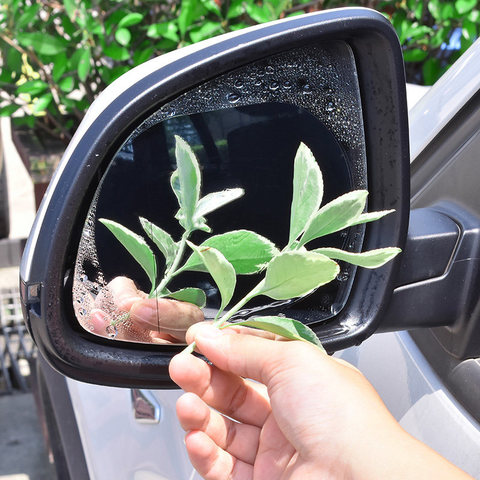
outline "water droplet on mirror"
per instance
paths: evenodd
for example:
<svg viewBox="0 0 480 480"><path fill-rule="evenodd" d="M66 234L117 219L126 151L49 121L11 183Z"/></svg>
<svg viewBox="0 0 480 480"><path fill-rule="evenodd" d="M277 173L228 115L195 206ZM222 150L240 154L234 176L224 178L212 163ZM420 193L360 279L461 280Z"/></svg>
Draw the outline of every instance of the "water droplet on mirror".
<svg viewBox="0 0 480 480"><path fill-rule="evenodd" d="M87 314L87 310L83 308L79 310L79 313L81 316L85 316Z"/></svg>
<svg viewBox="0 0 480 480"><path fill-rule="evenodd" d="M79 280L79 281L83 283L87 281L88 281L88 279L87 275L83 274L84 275L80 275Z"/></svg>
<svg viewBox="0 0 480 480"><path fill-rule="evenodd" d="M335 103L334 105L333 101L329 101L326 106L325 108L327 112L331 112L335 110Z"/></svg>
<svg viewBox="0 0 480 480"><path fill-rule="evenodd" d="M114 325L108 325L106 328L106 332L109 338L115 338L118 334L118 330L116 326Z"/></svg>
<svg viewBox="0 0 480 480"><path fill-rule="evenodd" d="M341 272L337 275L336 279L340 282L344 282L348 280L349 278L349 273L347 272Z"/></svg>
<svg viewBox="0 0 480 480"><path fill-rule="evenodd" d="M306 83L303 87L302 90L303 90L303 94L310 94L312 93L312 89L310 85L311 84Z"/></svg>
<svg viewBox="0 0 480 480"><path fill-rule="evenodd" d="M227 98L228 102L233 103L231 104L237 103L240 99L240 95L239 95L235 93L231 93L227 95Z"/></svg>
<svg viewBox="0 0 480 480"><path fill-rule="evenodd" d="M267 66L265 72L266 70L266 73L270 75L273 74L274 74L275 70L273 66Z"/></svg>
<svg viewBox="0 0 480 480"><path fill-rule="evenodd" d="M283 88L285 89L289 89L293 87L292 82L291 82L287 80L283 84Z"/></svg>
<svg viewBox="0 0 480 480"><path fill-rule="evenodd" d="M244 87L244 83L243 82L241 79L237 79L234 83L234 85L235 87L240 89Z"/></svg>
<svg viewBox="0 0 480 480"><path fill-rule="evenodd" d="M279 86L278 82L274 81L270 83L269 88L270 90L274 91L278 89L279 87Z"/></svg>

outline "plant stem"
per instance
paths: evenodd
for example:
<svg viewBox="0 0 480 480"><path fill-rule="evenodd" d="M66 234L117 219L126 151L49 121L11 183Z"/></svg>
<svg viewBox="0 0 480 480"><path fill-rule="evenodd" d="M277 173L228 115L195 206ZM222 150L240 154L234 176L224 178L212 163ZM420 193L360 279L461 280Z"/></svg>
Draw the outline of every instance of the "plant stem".
<svg viewBox="0 0 480 480"><path fill-rule="evenodd" d="M167 271L159 284L155 289L149 296L149 298L153 298L159 295L164 289L170 281L175 275L179 264L183 256L186 246L186 242L191 233L191 230L186 230L183 234L174 260L171 266Z"/></svg>

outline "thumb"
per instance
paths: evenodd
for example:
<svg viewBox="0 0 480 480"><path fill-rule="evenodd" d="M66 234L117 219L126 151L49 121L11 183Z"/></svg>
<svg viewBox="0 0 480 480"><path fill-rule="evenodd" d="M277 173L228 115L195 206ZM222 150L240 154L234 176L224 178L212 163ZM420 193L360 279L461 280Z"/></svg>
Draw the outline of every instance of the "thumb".
<svg viewBox="0 0 480 480"><path fill-rule="evenodd" d="M256 335L239 333L242 329L230 329L220 330L206 323L202 323L191 326L187 333L187 339L189 343L195 341L198 351L204 355L216 366L222 370L244 377L258 381L269 386L277 372L305 367L319 360L323 361L329 357L312 345L299 341L277 341Z"/></svg>

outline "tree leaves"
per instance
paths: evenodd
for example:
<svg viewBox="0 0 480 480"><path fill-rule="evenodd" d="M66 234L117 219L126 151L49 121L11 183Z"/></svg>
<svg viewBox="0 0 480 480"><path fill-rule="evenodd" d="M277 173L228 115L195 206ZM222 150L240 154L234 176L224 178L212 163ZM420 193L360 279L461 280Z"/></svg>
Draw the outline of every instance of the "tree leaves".
<svg viewBox="0 0 480 480"><path fill-rule="evenodd" d="M191 287L187 287L174 292L170 292L161 296L168 298L172 298L179 301L182 301L194 304L200 308L204 307L206 303L206 296L203 290L197 288Z"/></svg>
<svg viewBox="0 0 480 480"><path fill-rule="evenodd" d="M364 209L368 192L364 190L356 190L343 195L335 199L320 209L311 221L300 241L301 246L316 238L330 234L352 225Z"/></svg>
<svg viewBox="0 0 480 480"><path fill-rule="evenodd" d="M233 295L236 283L236 275L233 267L217 249L210 247L198 247L190 242L187 242L190 247L197 253L204 263L208 271L217 285L221 295L221 304L219 309L219 313L223 311L226 306L230 301Z"/></svg>
<svg viewBox="0 0 480 480"><path fill-rule="evenodd" d="M224 256L233 266L237 274L251 274L259 272L278 252L274 244L264 237L254 232L246 230L237 230L210 237L199 246L202 247L212 247L221 252ZM181 270L198 271L208 271L197 253L193 253L182 268Z"/></svg>
<svg viewBox="0 0 480 480"><path fill-rule="evenodd" d="M106 226L117 239L139 264L147 274L152 286L152 292L154 287L156 279L156 263L154 255L150 248L142 237L136 234L127 228L118 223L111 220L103 219L98 219L102 224Z"/></svg>
<svg viewBox="0 0 480 480"><path fill-rule="evenodd" d="M194 216L200 194L201 179L199 166L195 155L190 146L180 137L176 135L175 138L176 144L175 151L175 155L177 162L177 170L172 174L171 183L173 190L177 197L180 207L178 218L185 229L190 230L195 229Z"/></svg>
<svg viewBox="0 0 480 480"><path fill-rule="evenodd" d="M67 43L63 38L39 32L30 33L26 32L24 33L18 33L17 39L21 46L33 48L39 55L55 55L66 50Z"/></svg>
<svg viewBox="0 0 480 480"><path fill-rule="evenodd" d="M148 220L140 216L140 220L142 227L148 236L155 244L163 254L165 258L166 262L166 268L168 269L172 264L176 255L178 246L167 232L154 224Z"/></svg>
<svg viewBox="0 0 480 480"><path fill-rule="evenodd" d="M276 334L291 340L297 340L311 343L323 350L321 343L316 335L309 327L294 319L276 316L267 316L263 317L256 317L249 319L228 324L220 328L225 328L231 326L242 326L260 329L266 331Z"/></svg>
<svg viewBox="0 0 480 480"><path fill-rule="evenodd" d="M319 208L323 197L323 178L319 167L310 149L304 143L300 143L294 162L293 193L290 222L289 244L291 244L305 229L313 216Z"/></svg>
<svg viewBox="0 0 480 480"><path fill-rule="evenodd" d="M344 261L354 265L372 269L382 266L400 253L401 249L394 247L388 247L384 248L372 250L366 252L358 253L347 252L336 248L319 248L312 251L316 253L322 254L332 259Z"/></svg>
<svg viewBox="0 0 480 480"><path fill-rule="evenodd" d="M277 300L283 300L302 296L323 285L331 281L336 277L340 270L337 263L323 255L312 252L297 252L284 252L274 257L267 267L265 279L261 282L262 284L258 290L258 294L265 295Z"/></svg>
<svg viewBox="0 0 480 480"><path fill-rule="evenodd" d="M221 191L208 194L200 199L197 206L195 214L196 217L201 217L206 215L239 198L244 195L244 190L241 188L235 188L231 189L228 189Z"/></svg>

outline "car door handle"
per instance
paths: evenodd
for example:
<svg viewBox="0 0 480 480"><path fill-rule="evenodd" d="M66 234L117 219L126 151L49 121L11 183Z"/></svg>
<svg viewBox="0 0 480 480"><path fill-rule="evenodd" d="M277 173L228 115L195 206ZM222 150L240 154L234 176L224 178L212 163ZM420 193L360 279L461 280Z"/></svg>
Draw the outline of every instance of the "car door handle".
<svg viewBox="0 0 480 480"><path fill-rule="evenodd" d="M162 408L150 390L140 389L131 389L131 399L135 421L144 424L155 424L159 423L162 417Z"/></svg>

